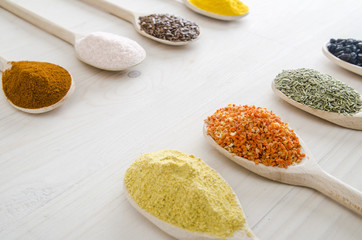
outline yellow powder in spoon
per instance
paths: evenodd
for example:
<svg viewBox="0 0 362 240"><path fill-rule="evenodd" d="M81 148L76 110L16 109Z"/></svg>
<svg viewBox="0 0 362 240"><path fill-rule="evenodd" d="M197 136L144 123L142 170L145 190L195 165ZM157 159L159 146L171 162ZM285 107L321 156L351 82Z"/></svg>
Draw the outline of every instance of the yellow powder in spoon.
<svg viewBox="0 0 362 240"><path fill-rule="evenodd" d="M190 3L196 7L206 11L209 12L221 15L230 16L238 16L246 14L249 10L248 6L247 6L240 1L238 0L189 0Z"/></svg>
<svg viewBox="0 0 362 240"><path fill-rule="evenodd" d="M139 158L130 166L126 172L124 181L129 194L134 201L144 210L158 218L164 221L189 231L196 232L200 232L221 238L225 238L233 235L235 231L243 228L245 221L242 210L233 191L229 185L221 178L219 174L200 159L175 150L163 150L143 155Z"/></svg>

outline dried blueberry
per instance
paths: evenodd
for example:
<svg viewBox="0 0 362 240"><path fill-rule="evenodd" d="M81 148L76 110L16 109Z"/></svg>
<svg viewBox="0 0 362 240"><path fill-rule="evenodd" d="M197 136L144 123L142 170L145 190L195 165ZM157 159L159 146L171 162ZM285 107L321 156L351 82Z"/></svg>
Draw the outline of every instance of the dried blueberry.
<svg viewBox="0 0 362 240"><path fill-rule="evenodd" d="M345 39L337 39L331 38L329 43L327 45L327 49L334 55L342 60L343 60L356 65L361 66L362 62L362 41L360 40L356 40L351 38Z"/></svg>
<svg viewBox="0 0 362 240"><path fill-rule="evenodd" d="M328 46L327 47L330 52L334 53L336 48L336 44L330 43L326 45Z"/></svg>
<svg viewBox="0 0 362 240"><path fill-rule="evenodd" d="M357 45L357 46L361 51L362 49L362 41L360 41Z"/></svg>
<svg viewBox="0 0 362 240"><path fill-rule="evenodd" d="M338 56L340 59L348 62L351 58L351 55L347 53L344 53Z"/></svg>
<svg viewBox="0 0 362 240"><path fill-rule="evenodd" d="M362 54L361 53L357 55L357 59L361 62L362 62Z"/></svg>

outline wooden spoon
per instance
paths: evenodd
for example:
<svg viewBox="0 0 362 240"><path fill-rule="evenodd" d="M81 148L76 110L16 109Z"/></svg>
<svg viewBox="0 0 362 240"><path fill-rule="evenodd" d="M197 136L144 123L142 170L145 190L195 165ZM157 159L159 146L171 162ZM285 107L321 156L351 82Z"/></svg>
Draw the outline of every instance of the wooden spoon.
<svg viewBox="0 0 362 240"><path fill-rule="evenodd" d="M132 40L116 35L112 34L113 39L106 43L109 45L115 44L115 40L124 41L124 39L134 42L134 45L138 47L139 51L141 51L140 57L134 59L128 63L119 63L118 59L122 58L123 56L121 52L111 54L119 54L116 56L112 55L107 58L107 55L102 57L107 59L107 62L102 62L100 63L82 56L83 54L79 51L82 47L83 42L82 40L92 35L96 35L100 40L104 41L103 35L108 35L111 33L104 33L100 32L88 34L87 35L75 33L56 24L30 11L11 1L5 0L0 0L0 6L5 9L23 19L42 29L51 34L67 42L75 47L76 54L79 59L84 62L94 67L99 68L105 70L114 71L118 71L127 69L136 65L142 62L146 55L144 49ZM104 54L104 51L94 49L95 53L98 55Z"/></svg>
<svg viewBox="0 0 362 240"><path fill-rule="evenodd" d="M275 181L293 185L303 186L315 189L360 215L362 215L362 193L356 189L344 183L321 169L314 159L310 151L302 140L302 139L298 137L304 154L306 155L300 163L283 168L278 167L266 166L262 164L256 164L252 161L238 156L228 151L215 142L213 138L209 135L207 135L207 123L205 123L203 130L204 135L209 143L221 153L231 160L251 171L257 174Z"/></svg>
<svg viewBox="0 0 362 240"><path fill-rule="evenodd" d="M187 7L193 11L205 16L216 19L220 20L229 21L237 20L248 15L249 12L246 13L242 15L231 16L223 15L218 14L206 11L197 7L189 2L189 0L182 0Z"/></svg>
<svg viewBox="0 0 362 240"><path fill-rule="evenodd" d="M154 216L146 211L140 207L138 205L132 198L129 194L126 187L124 186L126 190L125 192L127 199L131 205L133 207L142 215L147 219L154 224L163 231L177 239L192 240L220 240L220 238L203 233L199 232L192 232L181 228L164 221ZM227 237L226 240L259 240L253 233L245 220L245 224L243 229L236 231L232 237ZM238 204L240 205L238 198L237 200ZM245 216L244 212L242 216Z"/></svg>
<svg viewBox="0 0 362 240"><path fill-rule="evenodd" d="M171 41L158 38L146 33L146 32L142 30L140 25L139 22L139 17L146 16L145 14L136 13L119 6L110 2L106 0L82 0L82 1L97 7L101 9L127 21L133 24L137 32L142 35L153 40L164 44L171 45L185 45L192 42L196 41L198 38L190 40L191 41Z"/></svg>
<svg viewBox="0 0 362 240"><path fill-rule="evenodd" d="M15 108L24 112L35 114L44 113L52 110L62 105L69 97L74 91L75 87L75 84L72 77L71 79L71 83L70 87L68 91L64 96L64 97L57 102L51 105L45 107L33 109L25 108L20 107L12 103L11 100L8 99L5 94L4 94L7 100L10 104L12 106ZM0 70L3 72L8 69L11 69L12 65L11 62L8 61L2 57L0 57Z"/></svg>
<svg viewBox="0 0 362 240"><path fill-rule="evenodd" d="M346 115L338 113L319 110L300 103L288 97L283 93L275 87L275 83L273 80L272 84L272 88L275 94L281 98L282 99L294 106L303 110L309 113L321 118L338 125L348 128L358 130L362 130L362 111L352 115Z"/></svg>
<svg viewBox="0 0 362 240"><path fill-rule="evenodd" d="M358 66L342 60L335 56L328 50L327 46L329 42L327 42L327 43L323 45L322 50L325 56L329 58L331 61L335 63L341 67L346 69L357 74L362 76L362 67Z"/></svg>

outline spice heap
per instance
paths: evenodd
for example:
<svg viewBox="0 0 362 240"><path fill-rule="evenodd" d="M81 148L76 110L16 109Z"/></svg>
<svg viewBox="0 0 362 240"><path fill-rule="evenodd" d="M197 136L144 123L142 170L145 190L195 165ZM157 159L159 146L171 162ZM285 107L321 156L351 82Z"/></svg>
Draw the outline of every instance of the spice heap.
<svg viewBox="0 0 362 240"><path fill-rule="evenodd" d="M122 70L133 66L138 64L145 59L146 53L144 49L136 42L128 38L123 37L115 34L104 32L94 32L78 40L75 44L75 49L79 58L83 61L95 67L108 70Z"/></svg>
<svg viewBox="0 0 362 240"><path fill-rule="evenodd" d="M274 81L275 87L288 97L300 103L320 110L345 114L354 114L359 112L362 107L361 95L351 87L327 74L323 74L315 70L302 68L301 69L291 70L286 70L276 76Z"/></svg>
<svg viewBox="0 0 362 240"><path fill-rule="evenodd" d="M301 153L301 146L298 138L292 129L288 128L288 124L281 121L280 117L270 112L263 108L248 105L238 106L230 104L226 107L219 109L205 121L207 124L207 134L213 138L215 142L228 151L246 159L253 161L257 164L261 163L267 166L277 166L282 168L286 168L290 165L301 162L305 154Z"/></svg>
<svg viewBox="0 0 362 240"><path fill-rule="evenodd" d="M209 12L221 15L230 16L238 16L246 14L249 10L248 6L247 6L240 1L238 0L216 0L218 1L212 0L189 0L190 3L198 8L199 8L208 12Z"/></svg>
<svg viewBox="0 0 362 240"><path fill-rule="evenodd" d="M126 172L124 180L126 188L129 194L139 207L158 218L164 221L186 230L196 232L200 232L225 239L236 231L243 228L245 221L241 208L234 193L231 188L219 175L216 171L212 169L204 162L200 159L188 154L173 150L162 150L143 155L139 158L130 166Z"/></svg>
<svg viewBox="0 0 362 240"><path fill-rule="evenodd" d="M341 59L342 60L358 66L362 67L362 40L348 39L337 39L337 40L332 38L327 45L327 49L335 56Z"/></svg>
<svg viewBox="0 0 362 240"><path fill-rule="evenodd" d="M12 66L11 68L4 71L2 77L2 84L4 93L8 100L18 107L30 109L36 109L49 106L54 104L61 100L67 93L71 85L71 76L65 69L57 65L45 62L20 61L18 62L11 62Z"/></svg>
<svg viewBox="0 0 362 240"><path fill-rule="evenodd" d="M200 32L199 26L197 24L183 18L167 14L151 14L153 15L139 17L139 23L143 31L152 36L161 39L174 42L183 42L190 41L195 39L199 36Z"/></svg>

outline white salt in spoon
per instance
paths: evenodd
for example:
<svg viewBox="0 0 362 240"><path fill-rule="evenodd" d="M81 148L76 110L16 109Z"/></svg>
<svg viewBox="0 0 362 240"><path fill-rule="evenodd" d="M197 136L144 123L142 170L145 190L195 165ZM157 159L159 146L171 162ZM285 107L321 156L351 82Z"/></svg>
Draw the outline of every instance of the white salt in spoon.
<svg viewBox="0 0 362 240"><path fill-rule="evenodd" d="M0 0L0 6L27 21L51 34L69 43L74 46L78 59L90 65L104 70L115 71L125 70L142 62L145 58L146 54L143 48L134 41L130 39L109 33L102 32L98 32L85 35L75 33L71 31L53 23L46 19L30 11L11 1L5 0ZM132 47L125 52L119 51L111 51L115 48L124 48L127 47Z"/></svg>
<svg viewBox="0 0 362 240"><path fill-rule="evenodd" d="M147 219L154 224L163 231L177 239L188 240L222 240L220 238L203 233L199 232L192 232L181 228L164 221L154 216L146 211L140 207L138 205L132 198L129 194L126 187L124 186L126 190L125 192L127 199L132 206L142 215ZM226 240L259 240L253 233L247 223L246 218L245 223L243 229L234 232L234 235L231 237L227 237ZM237 197L237 201L240 207L241 206L239 201ZM245 215L242 211L243 216L245 217Z"/></svg>
<svg viewBox="0 0 362 240"><path fill-rule="evenodd" d="M327 46L329 42L327 42L327 43L323 45L322 50L325 56L329 58L331 61L335 63L341 67L346 69L359 75L362 76L362 67L358 66L342 60L335 56L328 50Z"/></svg>
<svg viewBox="0 0 362 240"><path fill-rule="evenodd" d="M316 116L321 118L338 125L348 128L358 130L362 130L362 111L352 115L346 115L338 113L319 110L306 105L300 103L288 97L283 93L275 87L275 83L273 80L272 84L272 88L275 94L287 102L296 107Z"/></svg>
<svg viewBox="0 0 362 240"><path fill-rule="evenodd" d="M82 0L82 1L92 5L112 14L129 22L132 23L138 33L146 37L158 42L169 45L185 45L195 41L199 38L198 37L189 41L170 41L155 37L149 34L142 30L140 25L139 22L139 17L146 16L148 16L146 14L136 13L121 7L106 0Z"/></svg>
<svg viewBox="0 0 362 240"><path fill-rule="evenodd" d="M23 108L16 105L11 102L12 101L8 99L4 93L4 95L6 99L10 104L12 106L15 108L24 112L35 114L44 113L52 110L62 105L69 97L74 91L75 87L75 86L72 76L71 79L71 83L70 87L68 91L64 96L64 97L57 102L49 106L44 107L40 108L33 109L27 108ZM7 60L0 56L0 71L3 72L9 69L11 69L12 65L11 62L7 61Z"/></svg>
<svg viewBox="0 0 362 240"><path fill-rule="evenodd" d="M302 152L306 155L300 163L283 168L270 166L266 166L261 163L257 164L245 158L240 157L228 151L215 142L215 140L209 135L207 135L207 123L205 123L203 130L204 135L209 143L221 153L231 160L245 168L259 175L273 180L292 185L304 186L307 187L312 188L322 193L360 215L362 215L362 193L356 189L339 180L321 169L314 159L310 151L300 137L298 136L302 148Z"/></svg>
<svg viewBox="0 0 362 240"><path fill-rule="evenodd" d="M216 19L220 20L229 21L237 20L248 15L249 12L246 13L241 15L232 16L222 15L210 12L207 11L197 7L191 3L190 4L189 0L182 0L185 5L190 9L193 11L205 16Z"/></svg>

